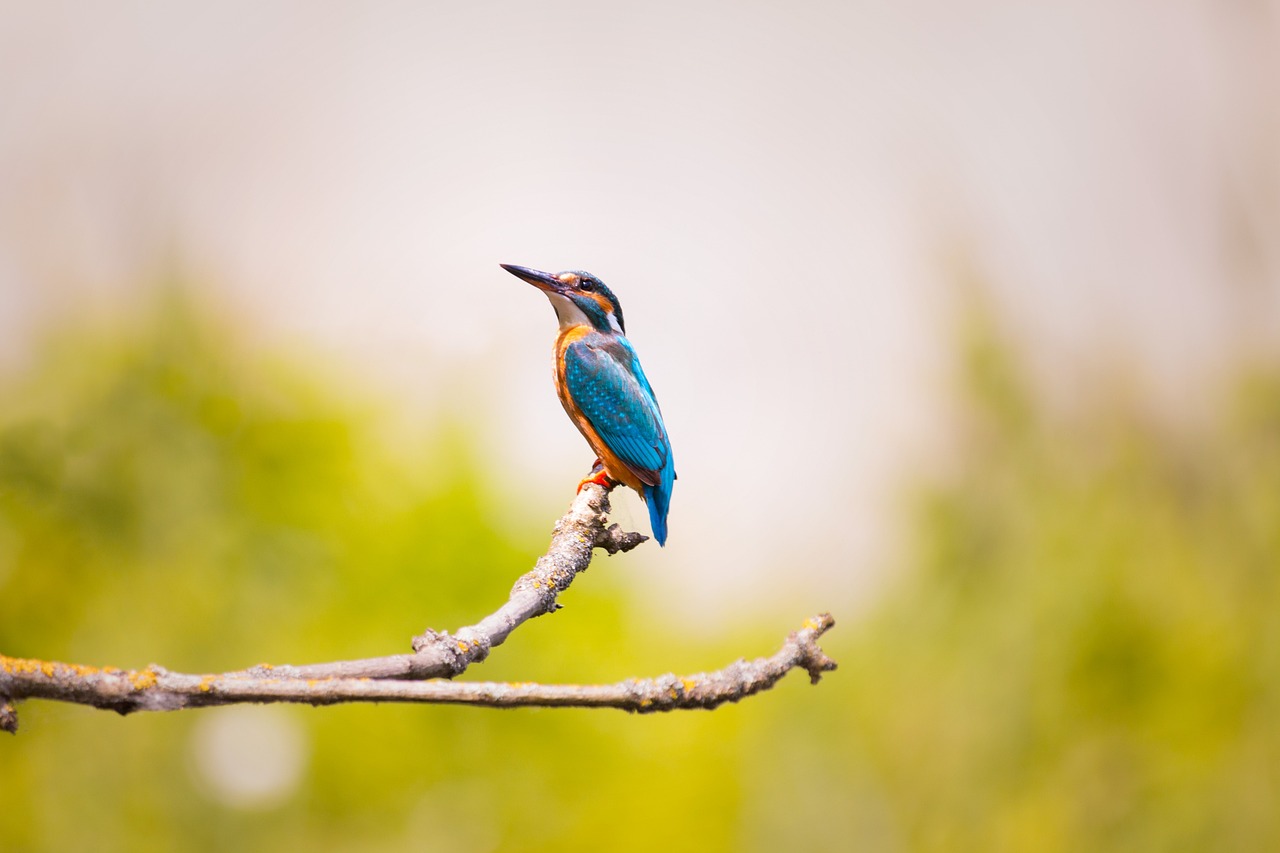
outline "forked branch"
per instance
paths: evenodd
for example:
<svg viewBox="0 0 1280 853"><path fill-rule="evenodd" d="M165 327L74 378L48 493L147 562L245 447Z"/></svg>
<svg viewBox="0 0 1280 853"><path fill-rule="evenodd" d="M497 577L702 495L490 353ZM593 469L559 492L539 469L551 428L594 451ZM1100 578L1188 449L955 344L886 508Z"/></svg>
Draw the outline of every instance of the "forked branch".
<svg viewBox="0 0 1280 853"><path fill-rule="evenodd" d="M38 698L84 704L125 714L243 703L289 702L319 705L364 701L462 704L483 706L608 707L640 712L716 707L770 688L788 672L797 667L807 670L813 683L836 666L819 648L816 640L835 623L829 614L814 617L790 635L780 650L770 657L737 662L715 672L632 680L608 685L546 685L533 683L457 682L442 680L462 673L472 662L481 661L526 620L558 609L557 597L589 566L595 547L611 553L630 550L648 537L607 526L608 494L601 486L588 485L579 493L566 515L557 523L548 552L514 586L508 600L491 615L452 634L430 630L413 640L414 653L377 658L300 666L263 664L246 670L214 675L177 674L155 664L140 670L125 670L0 656L0 729L16 733L18 723L14 700Z"/></svg>

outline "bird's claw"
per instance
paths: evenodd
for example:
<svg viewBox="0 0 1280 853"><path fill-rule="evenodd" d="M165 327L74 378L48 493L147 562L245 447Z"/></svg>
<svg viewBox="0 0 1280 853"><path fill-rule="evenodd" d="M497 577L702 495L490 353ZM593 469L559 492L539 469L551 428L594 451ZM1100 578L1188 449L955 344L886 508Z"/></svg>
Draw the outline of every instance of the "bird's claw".
<svg viewBox="0 0 1280 853"><path fill-rule="evenodd" d="M581 480L576 491L580 493L583 488L589 484L599 485L607 491L613 490L620 483L608 475L601 461L597 459L592 468L592 473L587 477Z"/></svg>

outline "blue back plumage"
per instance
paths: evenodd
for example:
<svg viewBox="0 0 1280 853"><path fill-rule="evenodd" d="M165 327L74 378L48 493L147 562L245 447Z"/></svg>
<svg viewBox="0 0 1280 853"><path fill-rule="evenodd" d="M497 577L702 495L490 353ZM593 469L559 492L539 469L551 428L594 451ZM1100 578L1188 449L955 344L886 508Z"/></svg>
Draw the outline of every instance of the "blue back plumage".
<svg viewBox="0 0 1280 853"><path fill-rule="evenodd" d="M655 539L662 545L667 537L667 516L675 475L671 448L657 401L634 350L624 336L593 333L568 346L564 355L566 389L605 444L641 481Z"/></svg>

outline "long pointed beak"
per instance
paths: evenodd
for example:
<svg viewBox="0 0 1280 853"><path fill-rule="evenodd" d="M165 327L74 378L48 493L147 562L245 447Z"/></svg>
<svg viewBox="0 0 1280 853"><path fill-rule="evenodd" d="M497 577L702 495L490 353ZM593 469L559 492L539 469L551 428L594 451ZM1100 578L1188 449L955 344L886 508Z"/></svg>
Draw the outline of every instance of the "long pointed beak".
<svg viewBox="0 0 1280 853"><path fill-rule="evenodd" d="M506 264L499 264L503 269L542 290L549 293L562 293L565 287L564 283L552 274L516 265Z"/></svg>

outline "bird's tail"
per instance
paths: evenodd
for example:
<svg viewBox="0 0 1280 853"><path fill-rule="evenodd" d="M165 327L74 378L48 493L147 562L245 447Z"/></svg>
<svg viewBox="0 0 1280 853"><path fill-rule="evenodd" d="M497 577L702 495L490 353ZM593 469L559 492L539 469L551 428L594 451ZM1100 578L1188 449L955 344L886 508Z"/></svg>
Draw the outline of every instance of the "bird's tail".
<svg viewBox="0 0 1280 853"><path fill-rule="evenodd" d="M674 467L670 460L663 470L658 484L654 486L645 485L643 489L645 502L648 508L654 538L660 546L664 545L667 538L667 517L675 475Z"/></svg>

